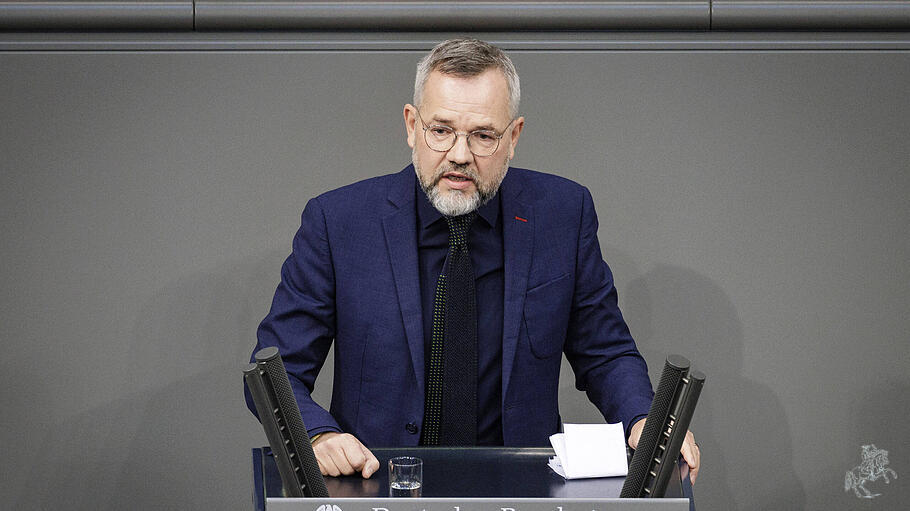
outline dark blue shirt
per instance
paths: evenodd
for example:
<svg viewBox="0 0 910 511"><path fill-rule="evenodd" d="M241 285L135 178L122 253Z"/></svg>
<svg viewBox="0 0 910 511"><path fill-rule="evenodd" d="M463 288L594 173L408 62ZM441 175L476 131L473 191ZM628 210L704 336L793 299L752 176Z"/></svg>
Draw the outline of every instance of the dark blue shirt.
<svg viewBox="0 0 910 511"><path fill-rule="evenodd" d="M468 238L468 247L475 277L478 352L477 433L478 445L503 445L501 396L502 378L502 341L504 286L504 272L502 230L499 194L478 210L478 216L472 224ZM424 333L425 359L428 359L432 333L432 314L436 283L444 264L448 249L448 228L443 216L434 208L418 185L416 189L418 250Z"/></svg>

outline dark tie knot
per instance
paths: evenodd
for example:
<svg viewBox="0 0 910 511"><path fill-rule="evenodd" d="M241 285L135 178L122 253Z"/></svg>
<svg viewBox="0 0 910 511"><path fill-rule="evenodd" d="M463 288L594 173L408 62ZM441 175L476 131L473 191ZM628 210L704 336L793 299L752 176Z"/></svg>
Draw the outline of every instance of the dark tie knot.
<svg viewBox="0 0 910 511"><path fill-rule="evenodd" d="M453 217L449 216L445 216L449 229L449 244L452 246L463 246L467 244L468 229L476 216L476 211L462 215Z"/></svg>

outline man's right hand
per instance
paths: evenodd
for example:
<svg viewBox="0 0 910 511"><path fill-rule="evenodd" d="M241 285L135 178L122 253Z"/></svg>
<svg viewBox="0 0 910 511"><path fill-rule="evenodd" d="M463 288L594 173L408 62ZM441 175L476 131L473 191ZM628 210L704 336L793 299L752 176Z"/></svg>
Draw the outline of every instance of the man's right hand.
<svg viewBox="0 0 910 511"><path fill-rule="evenodd" d="M379 461L368 448L363 445L357 438L350 434L334 432L324 432L313 441L312 445L322 474L330 476L349 475L360 472L363 478L368 478L379 469Z"/></svg>

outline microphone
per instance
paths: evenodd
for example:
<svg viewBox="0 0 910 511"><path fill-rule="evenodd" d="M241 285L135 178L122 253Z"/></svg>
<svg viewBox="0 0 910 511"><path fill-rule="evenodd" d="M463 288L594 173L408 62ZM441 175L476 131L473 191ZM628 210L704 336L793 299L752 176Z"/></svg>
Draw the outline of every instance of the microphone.
<svg viewBox="0 0 910 511"><path fill-rule="evenodd" d="M280 473L286 497L329 497L328 492L288 378L283 362L276 347L267 347L257 352L254 358L256 362L243 370L245 381L249 389Z"/></svg>
<svg viewBox="0 0 910 511"><path fill-rule="evenodd" d="M680 450L705 380L705 375L697 370L690 371L690 361L680 355L671 355L666 358L665 366L640 439L630 464L629 471L620 494L620 498L634 498L663 497L674 466L680 456Z"/></svg>

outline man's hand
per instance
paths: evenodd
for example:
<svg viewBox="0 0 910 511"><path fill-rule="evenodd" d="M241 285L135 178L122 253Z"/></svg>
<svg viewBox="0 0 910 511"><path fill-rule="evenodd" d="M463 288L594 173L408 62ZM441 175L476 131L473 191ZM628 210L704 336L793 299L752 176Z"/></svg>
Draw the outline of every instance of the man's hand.
<svg viewBox="0 0 910 511"><path fill-rule="evenodd" d="M691 431L687 431L686 435L680 450L683 457L690 469L690 482L694 484L699 470L700 462L700 451L698 445L695 443L694 436ZM630 430L628 443L632 450L636 448L640 439L646 419L642 419L634 424Z"/></svg>
<svg viewBox="0 0 910 511"><path fill-rule="evenodd" d="M350 434L333 432L324 432L312 444L322 474L330 476L349 475L359 471L364 479L368 478L379 469L379 462L372 452L361 443L357 438Z"/></svg>

